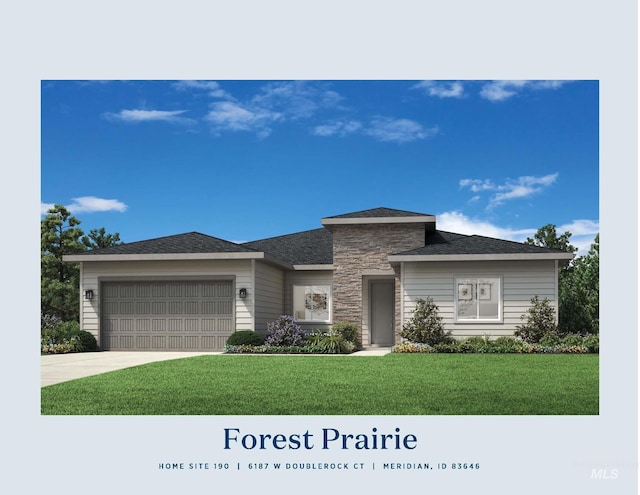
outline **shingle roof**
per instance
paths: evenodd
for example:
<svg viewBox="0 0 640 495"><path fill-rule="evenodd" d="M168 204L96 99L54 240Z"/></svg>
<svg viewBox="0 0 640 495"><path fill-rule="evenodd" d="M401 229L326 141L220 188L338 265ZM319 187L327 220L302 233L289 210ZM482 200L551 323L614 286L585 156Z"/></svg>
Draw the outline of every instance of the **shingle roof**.
<svg viewBox="0 0 640 495"><path fill-rule="evenodd" d="M331 218L335 219L342 218L393 218L398 217L421 216L432 216L427 214L412 212L381 207L381 208L370 209L351 213L328 217L325 218Z"/></svg>
<svg viewBox="0 0 640 495"><path fill-rule="evenodd" d="M512 241L498 239L476 235L466 235L441 231L437 231L426 238L426 245L423 247L395 254L400 255L453 255L476 254L522 254L563 253L563 251L545 248Z"/></svg>
<svg viewBox="0 0 640 495"><path fill-rule="evenodd" d="M333 263L333 235L327 227L238 244L218 238L194 232L129 243L85 252L77 254L82 256L103 255L132 255L218 253L252 253L263 252L280 261L294 265L329 265ZM393 256L465 255L488 254L534 254L565 253L561 251L539 247L517 242L498 239L477 235L466 235L442 231L435 231L426 236L426 246L398 253L388 253ZM370 218L426 216L422 214L385 208L376 208L330 218Z"/></svg>
<svg viewBox="0 0 640 495"><path fill-rule="evenodd" d="M90 255L119 254L156 254L179 253L223 253L246 252L255 252L252 249L221 239L195 232L188 233L134 242L98 249L77 254Z"/></svg>
<svg viewBox="0 0 640 495"><path fill-rule="evenodd" d="M294 265L305 265L328 264L333 263L333 237L330 231L324 228L307 231L249 242L242 244L242 246L267 253L276 258Z"/></svg>

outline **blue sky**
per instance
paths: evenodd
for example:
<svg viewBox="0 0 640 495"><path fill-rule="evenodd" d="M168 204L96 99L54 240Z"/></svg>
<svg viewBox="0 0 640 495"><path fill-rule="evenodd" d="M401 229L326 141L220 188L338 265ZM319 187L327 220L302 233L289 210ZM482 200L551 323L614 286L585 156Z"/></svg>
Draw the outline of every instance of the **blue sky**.
<svg viewBox="0 0 640 495"><path fill-rule="evenodd" d="M350 80L294 81L64 81L41 82L41 189L42 212L55 203L65 204L80 221L84 232L100 227L119 234L125 242L195 231L237 242L253 240L317 228L323 217L383 206L437 215L438 229L521 241L549 222L573 233L572 241L584 254L598 231L599 89L597 81L354 81Z"/></svg>

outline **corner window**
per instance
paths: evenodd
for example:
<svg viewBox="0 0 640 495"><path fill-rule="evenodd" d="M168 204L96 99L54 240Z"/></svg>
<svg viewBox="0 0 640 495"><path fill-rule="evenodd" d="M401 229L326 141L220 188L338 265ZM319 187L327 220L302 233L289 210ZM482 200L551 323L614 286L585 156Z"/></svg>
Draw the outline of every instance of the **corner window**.
<svg viewBox="0 0 640 495"><path fill-rule="evenodd" d="M456 321L502 321L502 305L501 284L501 279L498 277L456 277L455 282L456 316Z"/></svg>
<svg viewBox="0 0 640 495"><path fill-rule="evenodd" d="M322 322L330 322L330 306L331 298L330 285L295 285L293 288L293 301L294 317L297 321Z"/></svg>

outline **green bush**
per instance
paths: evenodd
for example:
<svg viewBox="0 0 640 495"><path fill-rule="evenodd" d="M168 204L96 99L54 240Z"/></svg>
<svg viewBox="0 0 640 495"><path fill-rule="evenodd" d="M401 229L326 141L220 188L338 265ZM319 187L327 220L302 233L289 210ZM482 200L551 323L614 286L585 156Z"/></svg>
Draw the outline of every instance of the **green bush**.
<svg viewBox="0 0 640 495"><path fill-rule="evenodd" d="M332 327L332 331L342 336L346 342L350 342L358 346L359 340L359 334L357 325L353 323L345 321L335 323Z"/></svg>
<svg viewBox="0 0 640 495"><path fill-rule="evenodd" d="M558 332L556 323L555 310L551 305L548 297L541 301L536 294L531 300L531 305L525 314L521 315L521 320L526 320L526 324L516 327L515 335L522 338L526 343L539 343L542 337L548 334Z"/></svg>
<svg viewBox="0 0 640 495"><path fill-rule="evenodd" d="M472 336L457 342L458 352L465 353L482 353L491 352L493 346L491 341L488 337Z"/></svg>
<svg viewBox="0 0 640 495"><path fill-rule="evenodd" d="M557 333L553 332L549 332L542 336L539 343L542 347L552 347L557 345L561 343L561 337Z"/></svg>
<svg viewBox="0 0 640 495"><path fill-rule="evenodd" d="M564 336L561 341L560 343L565 346L569 347L578 346L583 346L584 344L584 337L578 334L569 334L565 336Z"/></svg>
<svg viewBox="0 0 640 495"><path fill-rule="evenodd" d="M90 333L80 330L79 322L73 321L61 322L54 326L46 325L41 328L41 353L58 353L81 352L85 350L97 350L97 343Z"/></svg>
<svg viewBox="0 0 640 495"><path fill-rule="evenodd" d="M61 343L65 341L68 341L79 334L80 330L79 322L74 321L64 321L66 322L61 322L52 327L46 327L41 329L41 339L54 343Z"/></svg>
<svg viewBox="0 0 640 495"><path fill-rule="evenodd" d="M315 336L311 345L316 352L327 354L337 354L354 352L355 344L346 340L343 336L337 333L332 332L327 335L322 336L322 335Z"/></svg>
<svg viewBox="0 0 640 495"><path fill-rule="evenodd" d="M509 353L514 353L521 352L524 342L520 339L514 337L508 336L502 336L495 339L492 343L494 348L496 352Z"/></svg>
<svg viewBox="0 0 640 495"><path fill-rule="evenodd" d="M258 333L254 331L250 330L241 330L235 332L229 336L226 342L227 345L248 345L259 346L264 344L264 337Z"/></svg>
<svg viewBox="0 0 640 495"><path fill-rule="evenodd" d="M584 344L583 344L589 351L590 352L595 353L599 353L599 335L597 334L589 334L591 335L587 335L584 339Z"/></svg>
<svg viewBox="0 0 640 495"><path fill-rule="evenodd" d="M420 343L425 343L433 346L450 340L450 331L445 331L444 326L443 319L438 313L438 308L430 296L425 299L418 298L416 301L416 307L412 313L412 317L403 326L401 333L401 337L411 342Z"/></svg>
<svg viewBox="0 0 640 495"><path fill-rule="evenodd" d="M81 329L76 337L79 343L80 350L84 352L92 352L98 350L98 345L96 340L94 336L89 332Z"/></svg>
<svg viewBox="0 0 640 495"><path fill-rule="evenodd" d="M452 339L451 341L447 341L438 343L432 346L435 352L440 353L455 353L459 352L458 343Z"/></svg>

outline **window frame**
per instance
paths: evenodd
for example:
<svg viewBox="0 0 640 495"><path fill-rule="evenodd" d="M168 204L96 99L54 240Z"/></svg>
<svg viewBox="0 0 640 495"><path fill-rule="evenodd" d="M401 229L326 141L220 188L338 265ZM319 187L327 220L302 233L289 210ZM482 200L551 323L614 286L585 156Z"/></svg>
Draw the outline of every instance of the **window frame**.
<svg viewBox="0 0 640 495"><path fill-rule="evenodd" d="M496 324L503 323L504 319L504 305L503 278L501 275L489 274L456 274L454 277L454 322L464 324L484 324L489 323ZM498 305L496 318L485 318L480 317L480 307L477 296L478 287L487 283L498 283L498 294L497 301ZM459 312L460 310L459 287L464 284L468 284L473 285L471 297L476 303L476 318L461 318Z"/></svg>
<svg viewBox="0 0 640 495"><path fill-rule="evenodd" d="M311 323L330 324L332 321L332 285L329 283L300 283L292 285L292 310L295 321L301 323ZM306 291L309 287L313 292L313 288L321 288L326 289L326 305L327 319L313 319L313 313L311 319L304 318L304 319L297 318L297 289L301 288L304 289L306 299ZM301 303L306 306L306 300Z"/></svg>

